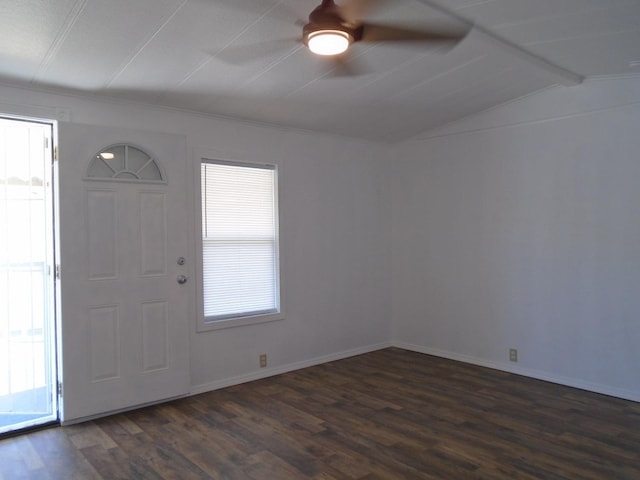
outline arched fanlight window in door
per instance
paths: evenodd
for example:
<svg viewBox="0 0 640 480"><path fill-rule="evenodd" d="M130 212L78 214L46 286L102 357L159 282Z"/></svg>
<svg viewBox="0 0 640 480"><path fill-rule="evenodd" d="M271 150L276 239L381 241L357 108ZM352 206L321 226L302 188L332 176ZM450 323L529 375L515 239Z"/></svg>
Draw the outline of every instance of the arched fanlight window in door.
<svg viewBox="0 0 640 480"><path fill-rule="evenodd" d="M138 147L127 144L114 144L102 149L93 156L86 171L85 180L113 181L141 183L166 183L166 178L160 164L149 154Z"/></svg>

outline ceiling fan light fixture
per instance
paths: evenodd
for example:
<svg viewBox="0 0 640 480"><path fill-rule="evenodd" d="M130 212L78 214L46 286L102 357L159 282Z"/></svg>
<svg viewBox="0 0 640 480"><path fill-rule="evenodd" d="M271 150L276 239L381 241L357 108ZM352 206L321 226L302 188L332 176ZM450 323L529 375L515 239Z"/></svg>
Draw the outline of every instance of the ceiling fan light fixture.
<svg viewBox="0 0 640 480"><path fill-rule="evenodd" d="M341 30L329 29L324 30L319 30L311 32L306 35L305 42L309 49L316 54L326 56L338 55L346 51L353 41L353 37L347 32Z"/></svg>

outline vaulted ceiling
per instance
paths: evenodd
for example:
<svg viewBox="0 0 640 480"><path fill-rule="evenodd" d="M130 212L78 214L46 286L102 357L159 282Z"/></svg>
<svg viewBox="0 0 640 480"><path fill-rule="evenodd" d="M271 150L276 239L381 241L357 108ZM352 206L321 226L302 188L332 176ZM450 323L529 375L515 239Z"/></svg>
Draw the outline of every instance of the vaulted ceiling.
<svg viewBox="0 0 640 480"><path fill-rule="evenodd" d="M368 8L365 20L418 27L435 26L468 30L466 37L456 45L438 46L398 43L355 43L341 68L313 54L300 42L302 25L318 0L0 0L0 83L153 104L286 126L387 142L397 141L552 85L578 85L588 76L640 74L640 0L351 0Z"/></svg>

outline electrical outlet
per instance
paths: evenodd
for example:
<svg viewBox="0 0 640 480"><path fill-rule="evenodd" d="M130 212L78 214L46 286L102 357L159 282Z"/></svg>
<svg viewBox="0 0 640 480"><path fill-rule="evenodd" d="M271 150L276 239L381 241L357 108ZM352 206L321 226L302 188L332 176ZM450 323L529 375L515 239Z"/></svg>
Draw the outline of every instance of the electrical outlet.
<svg viewBox="0 0 640 480"><path fill-rule="evenodd" d="M517 349L512 348L510 349L509 350L509 360L512 362L518 362L518 353Z"/></svg>
<svg viewBox="0 0 640 480"><path fill-rule="evenodd" d="M260 368L264 368L267 367L267 354L263 353L264 354L260 354L259 359Z"/></svg>

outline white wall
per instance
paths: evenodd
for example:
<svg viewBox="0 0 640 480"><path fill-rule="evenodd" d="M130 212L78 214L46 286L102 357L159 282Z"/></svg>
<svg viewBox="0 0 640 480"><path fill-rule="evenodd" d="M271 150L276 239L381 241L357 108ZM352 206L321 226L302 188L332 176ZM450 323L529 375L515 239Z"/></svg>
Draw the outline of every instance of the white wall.
<svg viewBox="0 0 640 480"><path fill-rule="evenodd" d="M0 112L186 135L192 162L196 150L213 150L230 157L282 161L281 204L286 321L195 334L195 320L191 336L191 383L195 392L390 344L401 346L640 400L640 253L640 134L640 83L637 77L591 80L578 87L550 89L391 148L344 138L249 124L164 109L0 87ZM520 362L511 365L506 357L510 347L519 348ZM271 368L258 370L257 356L266 351Z"/></svg>
<svg viewBox="0 0 640 480"><path fill-rule="evenodd" d="M195 392L319 361L377 348L389 340L390 294L389 290L390 210L387 169L388 155L386 149L379 145L337 137L269 127L175 111L113 101L108 102L75 96L56 95L19 88L0 87L0 112L58 119L62 121L180 134L186 136L190 156L184 162L196 161L195 151L218 151L222 157L281 163L281 253L284 270L286 320L261 325L195 333L196 323L194 318L191 339L191 383ZM268 354L270 369L258 369L258 355L263 352ZM66 348L64 358L73 358L75 353ZM65 259L61 258L62 272L65 272ZM62 288L62 305L67 292ZM62 151L60 163L65 161Z"/></svg>
<svg viewBox="0 0 640 480"><path fill-rule="evenodd" d="M388 191L387 156L379 154L382 148L336 138L290 133L281 135L278 155L285 159L281 174L281 225L283 230L281 249L284 266L285 321L244 328L198 334L194 338L193 383L201 389L225 384L228 377L238 377L255 370L259 352L267 352L270 365L303 366L307 360L329 358L331 354L362 349L367 350L389 343L390 295L389 287L390 255L390 205Z"/></svg>
<svg viewBox="0 0 640 480"><path fill-rule="evenodd" d="M552 88L398 146L392 174L392 326L394 343L405 347L625 397L640 401L640 102L640 76L592 80L580 86ZM508 348L518 348L519 363L508 362Z"/></svg>

